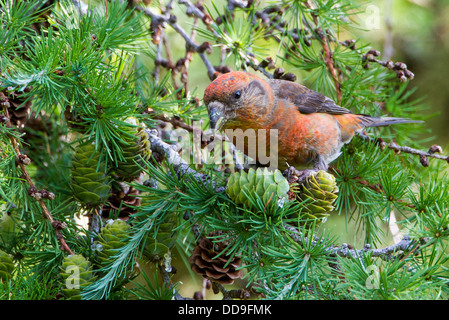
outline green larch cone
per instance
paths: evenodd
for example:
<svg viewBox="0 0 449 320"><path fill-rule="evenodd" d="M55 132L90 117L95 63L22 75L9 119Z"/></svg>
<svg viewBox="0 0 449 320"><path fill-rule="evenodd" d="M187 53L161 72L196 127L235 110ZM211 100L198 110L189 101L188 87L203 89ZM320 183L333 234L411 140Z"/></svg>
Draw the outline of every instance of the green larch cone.
<svg viewBox="0 0 449 320"><path fill-rule="evenodd" d="M280 205L287 199L287 194L290 188L287 180L277 168L273 173L266 168L257 168L257 170L250 168L247 173L243 171L234 173L229 177L227 185L226 192L228 195L236 204L250 207L250 202L249 200L242 190L245 189L250 193L257 193L260 198L262 199L265 204L275 201Z"/></svg>
<svg viewBox="0 0 449 320"><path fill-rule="evenodd" d="M5 252L0 250L0 281L3 282L9 281L9 280L12 276L13 271L15 270L15 266L11 255L10 255Z"/></svg>
<svg viewBox="0 0 449 320"><path fill-rule="evenodd" d="M165 220L158 226L157 233L153 228L148 234L143 251L144 257L150 261L161 259L169 252L174 245L176 241L176 237L177 233L175 229L177 226L177 221L175 213L169 213ZM155 237L155 232L156 234L156 240Z"/></svg>
<svg viewBox="0 0 449 320"><path fill-rule="evenodd" d="M81 300L81 293L84 288L88 286L95 281L95 277L91 263L83 256L78 254L79 255L70 255L65 257L60 268L61 284L61 291L63 295L66 299L73 300Z"/></svg>
<svg viewBox="0 0 449 320"><path fill-rule="evenodd" d="M115 171L123 180L128 181L135 179L142 171L141 167L145 165L143 159L147 161L151 155L151 146L148 135L142 127L132 127L129 132L134 135L133 137L123 136L123 141L118 142L122 150L123 159L118 159ZM137 120L134 120L134 121L137 126ZM131 122L132 118L128 121Z"/></svg>
<svg viewBox="0 0 449 320"><path fill-rule="evenodd" d="M115 220L112 219L107 221L105 226L101 228L101 230L98 236L99 237L97 245L98 255L98 260L101 265L105 266L112 261L112 257L117 254L116 248L117 250L126 244L126 240L128 237L128 232L130 228L130 225L124 221L119 219Z"/></svg>
<svg viewBox="0 0 449 320"><path fill-rule="evenodd" d="M95 150L95 145L88 143L83 145L79 145L77 148L72 162L70 186L76 199L82 203L91 207L100 205L106 201L110 194L111 182L108 175L105 171L105 163L100 158L100 152Z"/></svg>
<svg viewBox="0 0 449 320"><path fill-rule="evenodd" d="M302 186L298 195L298 200L302 202L303 201L308 200L304 205L301 213L301 217L307 220L318 220L318 222L324 222L330 214L335 208L333 204L337 198L339 190L334 176L322 170L321 170L308 176Z"/></svg>

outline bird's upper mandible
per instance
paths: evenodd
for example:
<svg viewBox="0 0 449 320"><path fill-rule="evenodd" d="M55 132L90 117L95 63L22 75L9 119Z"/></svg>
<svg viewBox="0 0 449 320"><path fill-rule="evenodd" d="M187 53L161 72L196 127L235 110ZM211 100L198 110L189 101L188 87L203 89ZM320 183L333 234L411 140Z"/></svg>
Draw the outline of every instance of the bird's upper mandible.
<svg viewBox="0 0 449 320"><path fill-rule="evenodd" d="M226 128L258 128L263 123L267 113L272 111L275 105L274 100L274 95L268 82L250 73L238 71L222 74L217 78L206 88L204 96L204 101L209 112L211 128L215 128L220 119L224 119L221 123Z"/></svg>

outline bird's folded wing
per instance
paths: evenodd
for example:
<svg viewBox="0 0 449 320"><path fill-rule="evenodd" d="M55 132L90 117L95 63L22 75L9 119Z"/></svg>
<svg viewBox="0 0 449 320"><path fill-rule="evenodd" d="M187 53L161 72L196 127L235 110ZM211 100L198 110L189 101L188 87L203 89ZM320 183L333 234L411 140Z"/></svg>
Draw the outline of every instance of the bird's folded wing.
<svg viewBox="0 0 449 320"><path fill-rule="evenodd" d="M305 114L318 113L341 114L352 113L347 109L335 104L333 100L325 96L297 83L279 80L271 80L273 88L277 88L278 89L273 91L276 92L277 98L289 100L294 104L301 113Z"/></svg>

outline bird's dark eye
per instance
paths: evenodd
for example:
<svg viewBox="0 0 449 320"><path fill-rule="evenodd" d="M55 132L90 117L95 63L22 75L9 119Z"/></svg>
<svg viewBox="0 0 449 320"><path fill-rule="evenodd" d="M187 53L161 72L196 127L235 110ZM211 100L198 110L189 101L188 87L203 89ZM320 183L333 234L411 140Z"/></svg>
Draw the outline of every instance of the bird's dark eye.
<svg viewBox="0 0 449 320"><path fill-rule="evenodd" d="M235 99L239 99L241 96L241 91L239 90L237 90L234 94Z"/></svg>

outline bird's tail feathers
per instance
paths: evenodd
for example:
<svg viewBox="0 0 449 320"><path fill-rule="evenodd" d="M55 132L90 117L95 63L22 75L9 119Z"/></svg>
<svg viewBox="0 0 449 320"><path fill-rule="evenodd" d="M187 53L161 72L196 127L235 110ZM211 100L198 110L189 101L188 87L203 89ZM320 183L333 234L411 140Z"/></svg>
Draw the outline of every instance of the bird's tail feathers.
<svg viewBox="0 0 449 320"><path fill-rule="evenodd" d="M406 119L408 118L387 117L378 117L364 116L363 118L363 122L366 128L367 127L373 127L386 126L394 124L409 123L422 123L425 121Z"/></svg>

